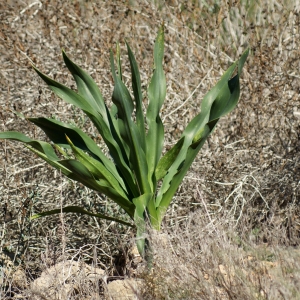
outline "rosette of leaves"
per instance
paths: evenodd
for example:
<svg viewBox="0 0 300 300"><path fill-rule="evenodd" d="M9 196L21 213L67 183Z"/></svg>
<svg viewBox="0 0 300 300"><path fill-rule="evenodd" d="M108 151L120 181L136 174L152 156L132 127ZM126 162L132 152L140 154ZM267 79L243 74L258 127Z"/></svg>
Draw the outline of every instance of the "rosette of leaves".
<svg viewBox="0 0 300 300"><path fill-rule="evenodd" d="M119 47L117 46L116 64L111 51L110 60L114 83L114 88L112 97L113 105L108 108L97 85L92 78L69 58L63 50L62 54L65 64L73 76L77 86L77 92L50 78L34 67L38 74L58 97L82 110L92 122L108 147L110 156L107 157L93 139L77 127L51 118L39 117L26 119L41 128L51 141L51 143L32 139L21 133L12 131L0 133L0 138L20 141L30 150L69 178L105 195L120 206L128 215L133 222L126 222L115 217L87 211L77 206L69 206L35 214L32 219L65 212L71 212L85 214L122 223L136 228L136 240L140 255L145 256L145 234L147 222L154 229L159 230L164 216L173 197L182 180L200 149L214 129L220 118L232 111L237 104L240 93L240 75L249 51L245 51L239 60L231 65L217 83L203 98L200 113L192 119L174 146L162 156L164 140L164 128L160 115L160 111L166 96L166 81L163 69L164 45L164 27L160 26L154 48L154 71L147 90L148 104L143 113L143 97L139 69L134 54L126 42L131 70L133 96L123 82ZM72 151L72 156L66 153Z"/></svg>

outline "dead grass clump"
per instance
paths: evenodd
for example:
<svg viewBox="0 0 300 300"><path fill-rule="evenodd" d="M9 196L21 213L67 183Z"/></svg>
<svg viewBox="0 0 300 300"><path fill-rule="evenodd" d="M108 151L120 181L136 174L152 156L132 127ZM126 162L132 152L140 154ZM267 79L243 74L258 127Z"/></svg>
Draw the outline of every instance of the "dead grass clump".
<svg viewBox="0 0 300 300"><path fill-rule="evenodd" d="M266 245L257 245L250 240L242 242L233 228L228 221L228 216L212 220L200 211L190 215L187 222L179 227L165 230L163 234L152 234L151 239L153 243L154 255L154 269L148 274L144 274L144 299L282 299L296 299L300 292L299 285L300 276L299 249L293 248L283 249L279 247L270 247Z"/></svg>

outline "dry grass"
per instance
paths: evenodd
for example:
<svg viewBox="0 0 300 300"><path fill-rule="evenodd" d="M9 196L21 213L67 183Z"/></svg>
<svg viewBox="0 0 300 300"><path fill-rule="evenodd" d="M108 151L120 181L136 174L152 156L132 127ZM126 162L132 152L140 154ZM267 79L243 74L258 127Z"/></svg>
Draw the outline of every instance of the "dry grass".
<svg viewBox="0 0 300 300"><path fill-rule="evenodd" d="M201 216L198 212L190 215L189 220L180 228L173 228L161 235L152 237L155 250L154 267L152 273L145 275L145 284L144 299L280 299L298 299L300 294L299 284L300 278L299 250L289 247L285 249L279 246L273 246L242 241L238 235L228 225L228 218L220 218L211 222L209 217Z"/></svg>
<svg viewBox="0 0 300 300"><path fill-rule="evenodd" d="M241 100L236 110L221 121L217 129L196 160L174 199L164 225L164 232L168 234L169 247L157 244L156 264L152 274L143 275L146 282L145 299L263 299L299 299L299 230L300 226L299 209L300 156L299 137L300 128L299 73L299 20L300 7L298 1L267 1L263 4L256 1L178 1L108 1L96 3L80 1L20 1L8 0L0 4L0 80L1 130L17 130L36 138L44 138L42 133L27 122L14 115L12 111L21 112L27 116L51 116L63 120L72 120L97 139L96 131L83 114L55 97L38 78L30 66L31 60L43 71L70 86L74 84L63 65L60 51L63 47L73 59L90 73L97 82L109 103L113 87L107 52L126 37L135 53L141 68L142 81L146 87L152 68L152 48L157 29L163 20L166 26L165 70L167 78L167 97L162 113L167 135L165 144L168 149L179 136L184 127L197 112L204 94L210 89L230 63L238 57L248 45L253 49L243 72ZM121 214L118 208L102 196L64 178L17 143L0 141L2 157L0 161L1 183L0 205L3 209L0 225L0 299L10 299L15 295L28 296L28 286L17 286L9 274L4 271L12 259L14 268L24 268L28 283L40 275L41 271L58 262L71 258L94 264L107 270L108 281L120 276L133 274L128 262L127 251L134 238L127 228L108 222L75 215L51 217L29 223L28 218L34 212L70 204L101 212ZM81 291L73 299L83 299L85 292ZM125 68L124 76L130 80Z"/></svg>

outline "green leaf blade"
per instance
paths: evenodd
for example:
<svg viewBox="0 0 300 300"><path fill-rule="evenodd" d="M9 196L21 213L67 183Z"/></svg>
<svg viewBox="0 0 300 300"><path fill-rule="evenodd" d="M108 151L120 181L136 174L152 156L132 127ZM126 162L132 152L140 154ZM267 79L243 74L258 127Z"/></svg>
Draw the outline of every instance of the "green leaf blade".
<svg viewBox="0 0 300 300"><path fill-rule="evenodd" d="M126 196L125 197L121 195L105 180L96 180L92 173L88 169L84 164L76 160L72 159L68 159L64 160L61 160L60 163L67 168L72 171L72 174L68 177L79 182L83 184L87 187L100 192L104 194L108 197L115 202L126 211L131 218L133 218L135 208L131 201L128 200Z"/></svg>
<svg viewBox="0 0 300 300"><path fill-rule="evenodd" d="M89 102L75 92L63 85L53 80L44 74L34 67L35 70L38 74L48 85L54 92L56 94L65 101L74 105L84 111L94 124L103 138L108 147L113 158L118 165L122 174L122 178L127 185L136 197L138 194L138 190L135 184L134 179L127 162L126 152L119 139L117 132L114 127L111 117L107 108L105 107L109 124L107 124L100 114L91 106Z"/></svg>
<svg viewBox="0 0 300 300"><path fill-rule="evenodd" d="M81 95L90 105L92 107L99 113L108 125L106 106L103 99L102 95L98 87L90 75L88 74L76 64L68 57L64 51L62 51L64 61L67 67L72 74L76 82L77 87L79 95Z"/></svg>
<svg viewBox="0 0 300 300"><path fill-rule="evenodd" d="M25 135L21 133L17 132L3 132L1 133L0 134L0 139L4 139L15 140L21 142L31 151L38 155L38 156L57 169L62 171L62 173L68 177L72 175L72 171L67 168L61 164L60 165L59 159L51 145L45 142L31 139Z"/></svg>
<svg viewBox="0 0 300 300"><path fill-rule="evenodd" d="M97 112L90 104L87 100L77 93L64 85L52 79L40 71L35 67L33 66L34 69L37 73L44 81L56 95L68 103L72 104L81 109L88 115L92 115L97 116Z"/></svg>
<svg viewBox="0 0 300 300"><path fill-rule="evenodd" d="M182 135L185 138L182 146L176 158L171 166L168 170L156 198L156 204L159 221L160 223L172 199L184 176L187 172L194 159L208 137L213 131L220 118L231 111L236 105L238 101L240 93L240 86L239 81L240 73L249 51L246 50L239 61L233 64L227 70L216 85L205 95L201 105L201 111L187 126ZM238 74L232 78L231 77L236 67L238 63Z"/></svg>
<svg viewBox="0 0 300 300"><path fill-rule="evenodd" d="M156 168L155 173L156 180L160 180L161 179L167 174L168 170L174 162L178 155L179 154L184 142L184 137L182 137L165 155L161 158Z"/></svg>
<svg viewBox="0 0 300 300"><path fill-rule="evenodd" d="M136 179L139 191L139 195L150 192L151 190L149 183L147 179L147 163L146 159L145 154L142 147L141 142L140 134L136 124L132 121L133 103L129 91L121 80L119 76L116 75L115 70L114 63L111 55L111 62L113 75L115 83L112 100L118 109L118 117L120 120L119 125L119 129L123 138L129 149L130 168L132 168Z"/></svg>
<svg viewBox="0 0 300 300"><path fill-rule="evenodd" d="M148 181L152 183L154 189L156 188L156 184L155 171L156 167L161 155L163 147L164 133L164 128L159 114L166 95L166 82L165 75L163 71L164 40L164 30L163 26L161 26L158 33L155 44L154 51L154 73L150 82L148 89L148 96L149 102L146 115L147 122L149 129L146 138L146 154L148 165Z"/></svg>
<svg viewBox="0 0 300 300"><path fill-rule="evenodd" d="M120 184L120 183L110 171L99 161L91 157L79 148L75 146L68 136L67 135L67 140L70 145L75 156L77 160L83 164L92 174L94 178L98 180L100 179L104 180L109 183L110 186L117 191L120 195L128 200L128 197L125 192L122 188Z"/></svg>
<svg viewBox="0 0 300 300"><path fill-rule="evenodd" d="M100 161L119 182L123 189L127 190L126 189L123 179L120 176L115 166L112 161L108 159L94 141L80 129L73 125L62 122L57 120L46 118L28 118L29 121L40 127L51 140L55 144L61 147L66 148L71 148L66 138L66 134L75 146L83 151L87 151L94 158Z"/></svg>
<svg viewBox="0 0 300 300"><path fill-rule="evenodd" d="M140 254L143 258L145 255L145 241L146 235L145 237L146 229L146 218L145 214L148 203L151 199L153 195L154 194L148 193L147 193L133 199L133 202L136 207L135 213L134 216L134 221L136 225L137 229L136 240L137 247Z"/></svg>
<svg viewBox="0 0 300 300"><path fill-rule="evenodd" d="M117 222L121 224L126 225L130 227L133 227L133 225L129 223L119 219L102 214L98 213L92 213L88 211L87 211L81 207L77 206L68 206L61 208L42 212L34 215L29 219L34 220L42 217L63 213L78 213L95 217L108 220Z"/></svg>
<svg viewBox="0 0 300 300"><path fill-rule="evenodd" d="M132 77L132 89L133 89L136 108L136 122L141 140L141 146L145 153L146 146L146 142L145 140L146 136L145 129L145 122L143 113L142 100L143 100L142 95L141 82L139 70L135 57L128 43L126 43L127 47L129 60L130 62Z"/></svg>

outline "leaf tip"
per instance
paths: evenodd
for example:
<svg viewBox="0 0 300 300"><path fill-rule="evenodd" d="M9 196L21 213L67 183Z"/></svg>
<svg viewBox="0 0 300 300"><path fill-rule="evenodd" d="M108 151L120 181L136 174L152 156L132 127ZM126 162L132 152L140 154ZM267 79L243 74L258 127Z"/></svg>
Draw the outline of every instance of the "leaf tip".
<svg viewBox="0 0 300 300"><path fill-rule="evenodd" d="M65 136L68 143L70 146L74 146L72 142L68 136L67 135L66 133Z"/></svg>
<svg viewBox="0 0 300 300"><path fill-rule="evenodd" d="M29 218L30 220L34 220L41 217L41 215L40 214L36 214L34 215Z"/></svg>

